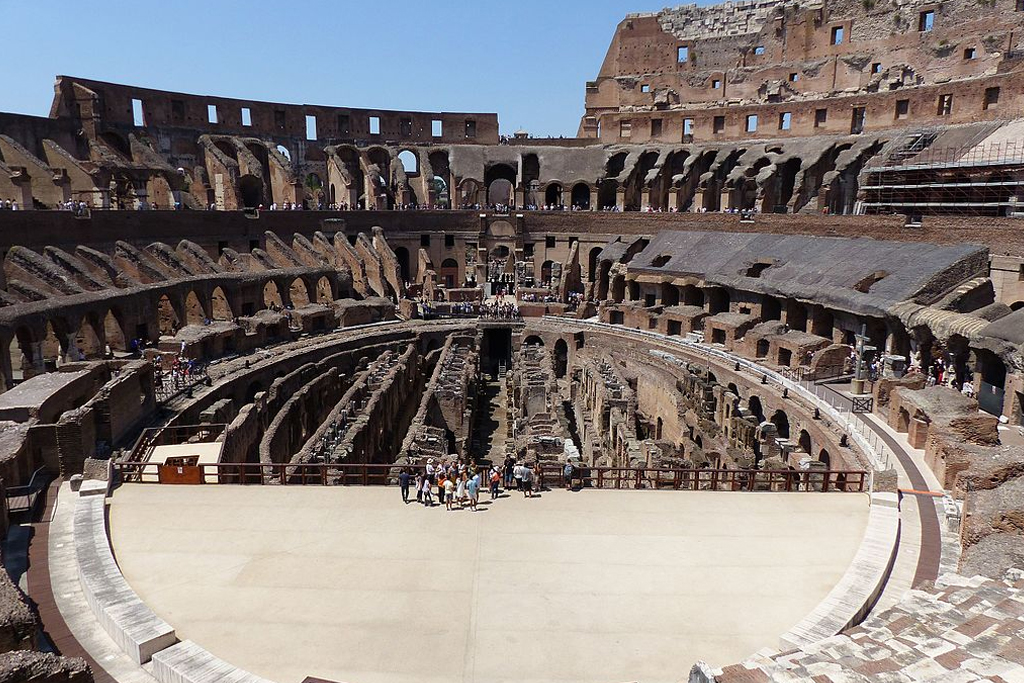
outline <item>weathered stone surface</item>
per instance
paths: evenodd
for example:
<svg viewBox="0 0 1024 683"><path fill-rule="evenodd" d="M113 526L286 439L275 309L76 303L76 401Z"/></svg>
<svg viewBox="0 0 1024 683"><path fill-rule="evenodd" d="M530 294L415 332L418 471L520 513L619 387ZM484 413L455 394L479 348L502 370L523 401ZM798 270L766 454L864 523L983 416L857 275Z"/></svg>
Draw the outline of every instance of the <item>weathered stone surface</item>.
<svg viewBox="0 0 1024 683"><path fill-rule="evenodd" d="M68 658L48 653L21 651L0 654L0 683L92 683L94 679L91 670L84 660L77 658Z"/></svg>

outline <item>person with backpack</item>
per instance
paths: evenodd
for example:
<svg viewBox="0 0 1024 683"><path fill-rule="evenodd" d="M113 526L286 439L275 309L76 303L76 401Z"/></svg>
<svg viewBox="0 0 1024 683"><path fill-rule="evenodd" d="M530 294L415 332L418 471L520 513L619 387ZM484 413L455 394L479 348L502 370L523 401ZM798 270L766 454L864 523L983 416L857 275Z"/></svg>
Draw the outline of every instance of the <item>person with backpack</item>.
<svg viewBox="0 0 1024 683"><path fill-rule="evenodd" d="M409 500L409 494L411 479L412 478L408 468L403 468L399 476L399 481L403 503L408 504Z"/></svg>

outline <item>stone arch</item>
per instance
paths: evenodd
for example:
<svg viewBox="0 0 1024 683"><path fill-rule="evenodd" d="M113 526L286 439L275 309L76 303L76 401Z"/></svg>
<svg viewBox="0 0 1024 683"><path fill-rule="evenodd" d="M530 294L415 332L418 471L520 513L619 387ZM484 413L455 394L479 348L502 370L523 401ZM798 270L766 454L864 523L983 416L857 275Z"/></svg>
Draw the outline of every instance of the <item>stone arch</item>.
<svg viewBox="0 0 1024 683"><path fill-rule="evenodd" d="M573 208L584 210L589 210L591 207L591 189L589 185L583 182L579 182L572 186L571 195L571 203Z"/></svg>
<svg viewBox="0 0 1024 683"><path fill-rule="evenodd" d="M317 289L316 298L318 303L325 304L331 304L336 299L333 285L328 277L322 276L317 282Z"/></svg>
<svg viewBox="0 0 1024 683"><path fill-rule="evenodd" d="M500 163L488 167L485 172L484 182L487 193L487 203L491 205L511 205L517 180L516 170L508 164Z"/></svg>
<svg viewBox="0 0 1024 683"><path fill-rule="evenodd" d="M545 346L543 339L537 335L530 335L524 339L523 346Z"/></svg>
<svg viewBox="0 0 1024 683"><path fill-rule="evenodd" d="M618 181L609 178L601 181L598 187L598 201L600 210L608 210L617 207L617 201L619 185Z"/></svg>
<svg viewBox="0 0 1024 683"><path fill-rule="evenodd" d="M458 262L452 258L447 258L441 264L438 274L439 279L443 282L446 288L456 288L459 284L459 269Z"/></svg>
<svg viewBox="0 0 1024 683"><path fill-rule="evenodd" d="M790 422L788 416L785 411L780 409L775 411L770 420L776 427L778 436L778 437L784 439L789 439L790 435Z"/></svg>
<svg viewBox="0 0 1024 683"><path fill-rule="evenodd" d="M157 305L157 318L159 334L162 336L175 336L182 325L182 321L173 303L167 293L160 296Z"/></svg>
<svg viewBox="0 0 1024 683"><path fill-rule="evenodd" d="M224 290L218 286L213 291L211 298L211 317L215 320L233 320L234 316L232 307L228 298Z"/></svg>
<svg viewBox="0 0 1024 683"><path fill-rule="evenodd" d="M798 444L803 452L809 455L813 454L811 439L809 432L801 428L798 439Z"/></svg>
<svg viewBox="0 0 1024 683"><path fill-rule="evenodd" d="M79 325L76 340L76 345L82 357L89 360L103 359L106 355L106 343L103 325L95 313L87 313L82 319Z"/></svg>
<svg viewBox="0 0 1024 683"><path fill-rule="evenodd" d="M283 308L283 299L279 289L275 281L270 280L264 285L263 294L263 304L265 308L270 308L274 307L279 308Z"/></svg>
<svg viewBox="0 0 1024 683"><path fill-rule="evenodd" d="M202 323L210 317L195 291L191 289L186 296L185 305L185 324L190 325L204 324Z"/></svg>
<svg viewBox="0 0 1024 683"><path fill-rule="evenodd" d="M35 365L36 365L34 338L32 330L26 326L21 326L16 329L9 347L12 375L10 379L12 384L17 380L21 381L32 376L36 373ZM40 358L39 365L42 362Z"/></svg>
<svg viewBox="0 0 1024 683"><path fill-rule="evenodd" d="M264 190L262 179L252 175L244 175L238 179L238 191L242 207L247 208L256 208L263 202Z"/></svg>
<svg viewBox="0 0 1024 683"><path fill-rule="evenodd" d="M729 291L721 287L713 287L708 289L706 293L708 302L708 309L710 314L714 315L720 313L724 313L729 312L730 306L730 296Z"/></svg>
<svg viewBox="0 0 1024 683"><path fill-rule="evenodd" d="M758 396L752 394L747 400L747 410L756 417L759 424L765 422L765 415L762 403Z"/></svg>
<svg viewBox="0 0 1024 683"><path fill-rule="evenodd" d="M553 261L549 260L545 260L541 265L539 276L539 284L543 287L550 287L553 267Z"/></svg>
<svg viewBox="0 0 1024 683"><path fill-rule="evenodd" d="M612 299L615 303L619 303L623 302L625 295L626 284L624 275L618 274L612 279L611 288L611 295Z"/></svg>
<svg viewBox="0 0 1024 683"><path fill-rule="evenodd" d="M44 366L45 371L55 370L62 362L65 354L66 346L66 342L61 339L62 335L57 332L55 322L51 320L47 320L45 326L45 335L43 339L41 348Z"/></svg>
<svg viewBox="0 0 1024 683"><path fill-rule="evenodd" d="M703 290L694 285L683 285L681 294L682 304L690 306L695 306L703 308L705 301L705 294Z"/></svg>
<svg viewBox="0 0 1024 683"><path fill-rule="evenodd" d="M404 282L411 282L410 259L409 250L405 247L397 247L394 251L399 267L400 274Z"/></svg>
<svg viewBox="0 0 1024 683"><path fill-rule="evenodd" d="M124 352L129 351L129 338L125 331L123 317L119 310L112 308L104 315L103 322L104 338L107 346L113 350Z"/></svg>
<svg viewBox="0 0 1024 683"><path fill-rule="evenodd" d="M588 262L588 280L591 282L595 281L598 274L599 257L604 248L600 247L594 247L589 251Z"/></svg>
<svg viewBox="0 0 1024 683"><path fill-rule="evenodd" d="M824 448L819 451L818 457L818 461L824 463L827 467L831 468L831 458L829 452Z"/></svg>
<svg viewBox="0 0 1024 683"><path fill-rule="evenodd" d="M557 208L563 206L563 188L560 182L550 182L545 186L544 202L545 206Z"/></svg>
<svg viewBox="0 0 1024 683"><path fill-rule="evenodd" d="M289 300L293 307L297 308L311 304L311 302L308 285L302 277L297 277L289 284Z"/></svg>
<svg viewBox="0 0 1024 683"><path fill-rule="evenodd" d="M560 338L556 341L554 348L555 376L560 379L566 377L568 366L568 344L564 339Z"/></svg>
<svg viewBox="0 0 1024 683"><path fill-rule="evenodd" d="M415 152L406 149L399 152L397 156L398 160L400 161L407 176L412 177L419 175L419 159Z"/></svg>

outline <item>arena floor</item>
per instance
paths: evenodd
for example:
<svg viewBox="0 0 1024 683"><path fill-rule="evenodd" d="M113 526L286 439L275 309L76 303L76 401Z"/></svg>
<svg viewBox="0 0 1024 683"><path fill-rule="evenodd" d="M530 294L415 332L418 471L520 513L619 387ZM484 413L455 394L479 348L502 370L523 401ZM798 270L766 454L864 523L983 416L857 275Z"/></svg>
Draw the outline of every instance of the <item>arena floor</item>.
<svg viewBox="0 0 1024 683"><path fill-rule="evenodd" d="M668 682L684 680L696 659L719 665L735 662L776 641L826 595L852 559L867 525L868 497L861 494L763 494L619 491L549 492L538 498L504 497L475 513L401 505L398 489L370 488L167 486L125 484L114 494L110 517L112 544L122 571L139 596L176 629L180 639L191 639L223 659L279 683L299 683L308 675L345 683L555 682Z"/></svg>

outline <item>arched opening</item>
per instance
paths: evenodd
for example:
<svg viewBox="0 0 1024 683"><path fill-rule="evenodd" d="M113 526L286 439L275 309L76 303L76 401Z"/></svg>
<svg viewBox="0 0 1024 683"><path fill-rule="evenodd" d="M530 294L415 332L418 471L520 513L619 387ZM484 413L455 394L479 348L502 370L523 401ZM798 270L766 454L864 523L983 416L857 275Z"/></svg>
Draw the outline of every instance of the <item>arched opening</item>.
<svg viewBox="0 0 1024 683"><path fill-rule="evenodd" d="M813 454L812 453L811 437L806 430L801 430L798 439L798 444L801 451L809 455Z"/></svg>
<svg viewBox="0 0 1024 683"><path fill-rule="evenodd" d="M291 153L286 146L278 144L276 147L277 152L284 156L290 163L291 159Z"/></svg>
<svg viewBox="0 0 1024 683"><path fill-rule="evenodd" d="M455 259L449 258L443 261L438 272L438 276L444 284L446 288L450 289L455 288L458 284L459 270L458 263Z"/></svg>
<svg viewBox="0 0 1024 683"><path fill-rule="evenodd" d="M559 208L563 205L562 196L562 186L557 183L549 183L545 190L545 207L554 208Z"/></svg>
<svg viewBox="0 0 1024 683"><path fill-rule="evenodd" d="M263 202L263 183L261 179L255 176L249 175L245 175L239 178L238 185L240 199L244 208L256 208Z"/></svg>
<svg viewBox="0 0 1024 683"><path fill-rule="evenodd" d="M331 304L335 299L332 286L330 281L325 275L317 281L317 301L322 304Z"/></svg>
<svg viewBox="0 0 1024 683"><path fill-rule="evenodd" d="M161 336L175 336L182 325L173 305L167 295L162 295L159 300L158 305L158 328Z"/></svg>
<svg viewBox="0 0 1024 683"><path fill-rule="evenodd" d="M605 179L599 183L598 190L599 209L604 210L614 209L617 205L618 189L619 185L617 181L612 179Z"/></svg>
<svg viewBox="0 0 1024 683"><path fill-rule="evenodd" d="M758 425L765 422L765 416L762 404L759 398L755 395L748 398L747 405L748 411L757 418Z"/></svg>
<svg viewBox="0 0 1024 683"><path fill-rule="evenodd" d="M769 296L765 296L762 301L761 315L761 319L765 321L772 320L781 320L781 304L778 299Z"/></svg>
<svg viewBox="0 0 1024 683"><path fill-rule="evenodd" d="M789 439L790 435L790 426L788 416L783 410L776 410L771 419L771 422L776 426L778 438Z"/></svg>
<svg viewBox="0 0 1024 683"><path fill-rule="evenodd" d="M824 463L826 467L831 468L831 458L829 452L825 449L821 449L818 455L818 461Z"/></svg>
<svg viewBox="0 0 1024 683"><path fill-rule="evenodd" d="M484 181L487 191L487 201L490 206L512 206L512 195L517 177L515 169L506 164L496 164L486 169Z"/></svg>
<svg viewBox="0 0 1024 683"><path fill-rule="evenodd" d="M232 320L234 316L229 302L224 290L220 287L216 287L211 296L211 306L213 319L223 321L228 320Z"/></svg>
<svg viewBox="0 0 1024 683"><path fill-rule="evenodd" d="M563 378L567 375L568 359L568 347L567 342L563 339L558 339L555 344L554 348L555 360L555 370L556 378Z"/></svg>
<svg viewBox="0 0 1024 683"><path fill-rule="evenodd" d="M663 419L659 416L656 421L655 439L660 441L663 437Z"/></svg>
<svg viewBox="0 0 1024 683"><path fill-rule="evenodd" d="M571 196L571 200L573 208L581 210L589 210L591 205L591 189L586 183L578 183L572 187Z"/></svg>
<svg viewBox="0 0 1024 683"><path fill-rule="evenodd" d="M401 277L404 282L411 282L410 267L410 257L408 249L404 247L396 247L395 252L396 258L398 263Z"/></svg>
<svg viewBox="0 0 1024 683"><path fill-rule="evenodd" d="M317 173L311 173L306 176L304 183L306 198L303 204L309 208L318 209L325 203L324 185L323 181Z"/></svg>
<svg viewBox="0 0 1024 683"><path fill-rule="evenodd" d="M812 323L812 333L830 340L832 339L834 328L834 317L832 312L822 307L816 307Z"/></svg>
<svg viewBox="0 0 1024 683"><path fill-rule="evenodd" d="M124 352L128 352L128 345L120 315L116 313L112 309L105 315L103 324L106 346L113 350Z"/></svg>
<svg viewBox="0 0 1024 683"><path fill-rule="evenodd" d="M190 291L186 297L185 306L185 320L187 325L201 325L206 320L207 316L197 295L194 291Z"/></svg>
<svg viewBox="0 0 1024 683"><path fill-rule="evenodd" d="M602 247L595 247L590 250L588 260L588 281L594 282L598 272L598 265L601 252L603 251Z"/></svg>
<svg viewBox="0 0 1024 683"><path fill-rule="evenodd" d="M535 335L531 335L526 338L523 342L524 346L543 346L545 345L543 341L539 336Z"/></svg>
<svg viewBox="0 0 1024 683"><path fill-rule="evenodd" d="M679 289L674 285L670 283L662 283L661 288L661 301L664 306L677 306L679 303Z"/></svg>
<svg viewBox="0 0 1024 683"><path fill-rule="evenodd" d="M550 287L551 284L553 261L547 260L542 263L540 275L540 287Z"/></svg>
<svg viewBox="0 0 1024 683"><path fill-rule="evenodd" d="M46 335L43 341L42 348L45 371L54 371L63 363L64 355L62 351L63 344L55 331L53 323L47 320L46 327Z"/></svg>
<svg viewBox="0 0 1024 683"><path fill-rule="evenodd" d="M77 348L82 359L95 360L104 358L106 354L105 341L100 333L101 327L97 319L92 314L88 314L83 319L78 330L76 341Z"/></svg>
<svg viewBox="0 0 1024 683"><path fill-rule="evenodd" d="M32 333L28 328L22 327L17 330L9 348L12 372L11 383L16 383L35 375L33 352Z"/></svg>
<svg viewBox="0 0 1024 683"><path fill-rule="evenodd" d="M703 308L705 303L705 295L703 290L696 286L692 285L686 285L682 287L682 301L684 305L693 306Z"/></svg>
<svg viewBox="0 0 1024 683"><path fill-rule="evenodd" d="M308 289L304 280L300 277L293 280L289 288L289 296L292 307L297 308L309 305L311 302Z"/></svg>
<svg viewBox="0 0 1024 683"><path fill-rule="evenodd" d="M403 150L398 154L398 158L402 165L407 176L414 176L419 174L419 169L418 158L415 153L409 150Z"/></svg>
<svg viewBox="0 0 1024 683"><path fill-rule="evenodd" d="M723 288L718 287L714 287L707 290L707 294L709 307L708 310L713 315L728 312L730 307L730 296L728 291Z"/></svg>
<svg viewBox="0 0 1024 683"><path fill-rule="evenodd" d="M756 358L763 358L767 357L770 351L770 341L766 339L757 339L755 354L756 352Z"/></svg>
<svg viewBox="0 0 1024 683"><path fill-rule="evenodd" d="M613 278L611 287L612 293L612 299L615 303L619 303L623 302L625 295L625 279L623 275L617 275Z"/></svg>
<svg viewBox="0 0 1024 683"><path fill-rule="evenodd" d="M268 281L264 287L263 294L263 302L264 308L273 309L278 309L283 308L283 301L276 283L273 281Z"/></svg>

